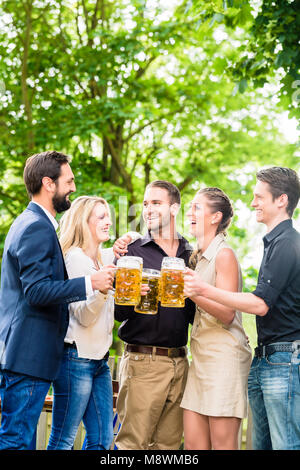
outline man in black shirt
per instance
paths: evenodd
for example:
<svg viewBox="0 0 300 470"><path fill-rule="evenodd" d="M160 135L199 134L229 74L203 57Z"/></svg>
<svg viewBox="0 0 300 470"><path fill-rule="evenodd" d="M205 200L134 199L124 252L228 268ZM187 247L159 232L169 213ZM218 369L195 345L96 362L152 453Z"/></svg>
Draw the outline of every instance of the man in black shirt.
<svg viewBox="0 0 300 470"><path fill-rule="evenodd" d="M158 313L154 315L137 314L132 307L115 305L115 319L123 322L119 329L119 336L126 344L120 368L120 387L117 404L117 409L121 425L116 441L117 447L122 450L153 449L179 449L183 430L181 402L188 369L186 350L189 323L193 322L195 307L191 299L186 299L184 308L179 308L158 307ZM180 194L176 186L164 181L157 181L149 184L145 192L143 206L143 216L148 229L147 235L128 246L128 255L143 257L143 268L160 270L163 257L169 256L183 258L187 266L192 249L188 242L176 232L175 218L180 206Z"/></svg>
<svg viewBox="0 0 300 470"><path fill-rule="evenodd" d="M257 182L254 192L254 198L251 205L255 208L257 221L267 225L267 233L264 237L264 254L259 273L257 286L253 293L231 293L208 285L200 280L194 273L189 271L185 277L185 294L190 297L201 295L233 308L256 315L258 342L248 381L249 400L253 416L253 449L278 449L283 450L300 449L300 385L299 378L300 356L300 234L293 228L291 219L300 197L300 185L297 173L289 168L274 167L257 172Z"/></svg>

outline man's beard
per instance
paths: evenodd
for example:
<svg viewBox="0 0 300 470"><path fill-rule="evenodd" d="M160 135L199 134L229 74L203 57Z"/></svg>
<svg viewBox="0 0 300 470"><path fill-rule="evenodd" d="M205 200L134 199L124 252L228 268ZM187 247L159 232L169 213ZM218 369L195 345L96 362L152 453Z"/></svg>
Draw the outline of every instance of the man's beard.
<svg viewBox="0 0 300 470"><path fill-rule="evenodd" d="M65 211L69 209L71 205L71 201L67 200L66 197L71 193L69 193L65 195L61 195L57 193L54 194L52 201L54 209L57 213L60 213Z"/></svg>

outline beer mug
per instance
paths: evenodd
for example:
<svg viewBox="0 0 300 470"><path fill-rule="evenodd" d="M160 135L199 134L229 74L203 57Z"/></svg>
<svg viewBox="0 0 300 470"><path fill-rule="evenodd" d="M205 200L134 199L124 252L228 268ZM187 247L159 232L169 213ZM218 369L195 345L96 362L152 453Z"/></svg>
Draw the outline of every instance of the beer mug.
<svg viewBox="0 0 300 470"><path fill-rule="evenodd" d="M119 305L128 305L135 306L139 301L140 297L140 293L142 274L142 265L143 260L139 257L130 256L126 256L121 258L117 260L117 267L115 289L115 303Z"/></svg>
<svg viewBox="0 0 300 470"><path fill-rule="evenodd" d="M159 292L160 275L160 271L151 269L144 269L142 272L142 284L148 284L149 288L150 289L146 295L140 297L140 302L134 308L135 312L146 314L156 314L158 310Z"/></svg>
<svg viewBox="0 0 300 470"><path fill-rule="evenodd" d="M161 270L161 284L160 297L161 305L165 307L173 307L180 308L184 307L185 303L184 290L184 279L185 263L183 259L174 257L164 257L162 261Z"/></svg>

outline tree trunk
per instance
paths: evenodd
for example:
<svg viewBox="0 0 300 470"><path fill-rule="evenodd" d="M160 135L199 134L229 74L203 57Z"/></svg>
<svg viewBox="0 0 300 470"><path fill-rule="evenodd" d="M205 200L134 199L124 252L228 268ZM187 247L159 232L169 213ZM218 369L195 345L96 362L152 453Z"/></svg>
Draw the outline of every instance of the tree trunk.
<svg viewBox="0 0 300 470"><path fill-rule="evenodd" d="M28 2L25 9L26 11L26 26L24 34L23 46L23 50L21 70L21 84L22 98L24 106L26 118L28 123L27 142L28 150L32 151L34 147L34 135L32 127L32 109L27 82L28 74L28 60L30 44L32 25L32 2Z"/></svg>

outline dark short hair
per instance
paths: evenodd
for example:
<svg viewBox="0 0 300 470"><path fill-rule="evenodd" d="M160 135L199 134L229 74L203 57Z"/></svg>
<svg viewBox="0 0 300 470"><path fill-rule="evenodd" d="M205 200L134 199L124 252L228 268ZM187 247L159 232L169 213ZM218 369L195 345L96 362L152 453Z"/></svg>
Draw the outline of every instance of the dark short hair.
<svg viewBox="0 0 300 470"><path fill-rule="evenodd" d="M157 187L163 189L165 189L168 193L170 200L171 204L172 204L176 203L180 205L181 203L181 198L179 189L173 184L167 181L163 180L157 180L152 182L147 185L146 189L153 187Z"/></svg>
<svg viewBox="0 0 300 470"><path fill-rule="evenodd" d="M288 205L286 209L289 216L292 217L294 210L297 206L300 196L300 183L298 175L295 171L289 168L281 167L272 167L270 168L264 169L257 172L256 176L258 180L263 182L268 183L273 199L274 200L281 196L282 194L286 194L288 197Z"/></svg>
<svg viewBox="0 0 300 470"><path fill-rule="evenodd" d="M42 179L45 177L50 177L55 183L59 177L61 173L61 166L64 164L69 163L70 158L65 154L54 151L47 151L37 154L33 155L27 159L24 170L23 176L25 184L29 197L39 193L42 185Z"/></svg>

